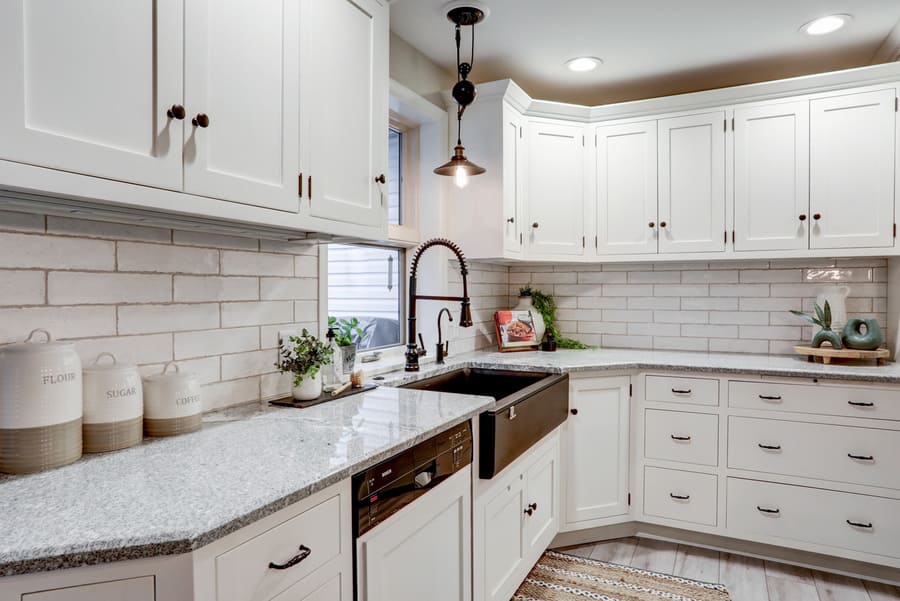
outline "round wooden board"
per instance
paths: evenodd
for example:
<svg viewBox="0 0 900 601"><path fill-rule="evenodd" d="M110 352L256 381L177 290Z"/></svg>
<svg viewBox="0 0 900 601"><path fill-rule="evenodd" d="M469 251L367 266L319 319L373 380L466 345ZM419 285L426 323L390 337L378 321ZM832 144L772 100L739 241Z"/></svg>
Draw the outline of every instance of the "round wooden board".
<svg viewBox="0 0 900 601"><path fill-rule="evenodd" d="M883 365L890 356L890 351L887 349L867 350L847 349L836 349L825 346L818 348L807 346L795 346L794 349L796 353L803 355L807 355L810 361L814 361L816 357L821 358L822 362L829 365L833 359L842 360L875 360L878 365Z"/></svg>

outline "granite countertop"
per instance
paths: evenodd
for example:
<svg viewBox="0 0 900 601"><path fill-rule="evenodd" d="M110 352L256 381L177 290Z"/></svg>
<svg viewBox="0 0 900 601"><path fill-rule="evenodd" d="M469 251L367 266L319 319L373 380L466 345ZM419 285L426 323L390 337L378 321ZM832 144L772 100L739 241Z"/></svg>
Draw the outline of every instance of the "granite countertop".
<svg viewBox="0 0 900 601"><path fill-rule="evenodd" d="M770 376L816 378L832 380L884 383L900 383L900 362L877 366L873 363L856 365L811 363L801 356L784 356L619 349L594 349L590 350L560 350L552 353L536 352L505 353L482 351L448 358L446 365L424 364L418 373L393 372L383 375L383 384L398 385L463 367L493 368L528 371L544 371L553 373L614 370L652 370L680 372L758 375Z"/></svg>
<svg viewBox="0 0 900 601"><path fill-rule="evenodd" d="M441 431L465 421L493 405L493 398L390 388L381 388L302 410L258 405L206 415L202 431L177 437L153 440L120 452L90 456L77 463L43 473L0 480L0 575L6 576L121 560L183 553L195 550L370 466Z"/></svg>

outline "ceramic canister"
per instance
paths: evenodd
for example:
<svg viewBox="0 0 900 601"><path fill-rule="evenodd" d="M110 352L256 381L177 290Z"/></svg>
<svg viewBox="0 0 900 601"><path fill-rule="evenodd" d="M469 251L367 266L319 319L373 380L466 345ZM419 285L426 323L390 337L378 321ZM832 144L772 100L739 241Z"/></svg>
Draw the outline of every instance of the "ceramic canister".
<svg viewBox="0 0 900 601"><path fill-rule="evenodd" d="M82 455L82 365L73 343L55 341L47 331L38 329L31 332L25 342L0 347L0 471L8 473L28 473L56 467L76 461ZM37 341L43 335L43 342Z"/></svg>
<svg viewBox="0 0 900 601"><path fill-rule="evenodd" d="M84 410L83 421L83 450L87 453L113 451L133 446L141 442L143 431L143 399L141 378L136 366L119 363L112 353L101 353L91 364L83 369ZM106 358L112 362L102 362Z"/></svg>
<svg viewBox="0 0 900 601"><path fill-rule="evenodd" d="M161 373L145 377L143 383L144 405L144 431L147 436L170 436L194 431L200 428L202 407L200 382L196 374L181 371L177 364L170 362L163 369ZM175 368L174 372L169 371L170 366Z"/></svg>

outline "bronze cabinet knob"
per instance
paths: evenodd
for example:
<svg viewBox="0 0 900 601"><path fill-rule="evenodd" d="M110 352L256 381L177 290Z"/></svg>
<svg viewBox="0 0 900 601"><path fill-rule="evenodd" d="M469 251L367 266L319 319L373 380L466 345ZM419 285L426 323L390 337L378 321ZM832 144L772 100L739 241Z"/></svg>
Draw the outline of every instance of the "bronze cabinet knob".
<svg viewBox="0 0 900 601"><path fill-rule="evenodd" d="M532 225L532 228L536 229L539 228L539 224L538 222L534 222Z"/></svg>
<svg viewBox="0 0 900 601"><path fill-rule="evenodd" d="M192 124L196 127L206 128L209 126L210 122L209 116L203 113L198 113L192 120Z"/></svg>
<svg viewBox="0 0 900 601"><path fill-rule="evenodd" d="M653 227L654 229L656 225L655 222L651 222L653 221L649 222L648 227L652 229Z"/></svg>
<svg viewBox="0 0 900 601"><path fill-rule="evenodd" d="M375 177L375 182L381 184L385 184L386 182L386 178L384 174L380 174L379 176Z"/></svg>
<svg viewBox="0 0 900 601"><path fill-rule="evenodd" d="M515 222L515 219L512 217L508 218L507 218L506 222L511 224Z"/></svg>
<svg viewBox="0 0 900 601"><path fill-rule="evenodd" d="M667 227L667 222L665 221L661 221L659 225L660 225L661 228L663 228Z"/></svg>
<svg viewBox="0 0 900 601"><path fill-rule="evenodd" d="M177 104L173 104L167 111L168 118L173 119L182 120L185 118L186 114L185 108L181 105Z"/></svg>
<svg viewBox="0 0 900 601"><path fill-rule="evenodd" d="M578 413L578 409L576 408L572 408L570 411L572 415L577 415Z"/></svg>
<svg viewBox="0 0 900 601"><path fill-rule="evenodd" d="M821 219L821 217L822 217L820 213L816 213L813 215L813 219L817 221Z"/></svg>
<svg viewBox="0 0 900 601"><path fill-rule="evenodd" d="M807 219L807 215L805 214L800 214L799 216L799 220L801 221L805 221Z"/></svg>

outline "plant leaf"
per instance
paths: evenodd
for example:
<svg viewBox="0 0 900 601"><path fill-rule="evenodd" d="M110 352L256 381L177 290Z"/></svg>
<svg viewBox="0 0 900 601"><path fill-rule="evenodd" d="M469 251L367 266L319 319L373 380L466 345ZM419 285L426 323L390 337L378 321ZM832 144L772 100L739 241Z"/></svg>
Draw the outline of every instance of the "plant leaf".
<svg viewBox="0 0 900 601"><path fill-rule="evenodd" d="M797 310L790 310L790 314L791 313L809 322L819 326L823 328L823 324L821 320L817 318Z"/></svg>
<svg viewBox="0 0 900 601"><path fill-rule="evenodd" d="M832 317L831 308L829 302L825 300L824 307L824 315L823 322L825 328L830 329L832 321Z"/></svg>
<svg viewBox="0 0 900 601"><path fill-rule="evenodd" d="M816 315L820 321L824 321L824 312L822 308L817 303L815 306L815 311Z"/></svg>

